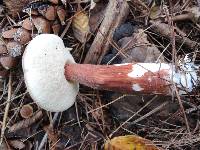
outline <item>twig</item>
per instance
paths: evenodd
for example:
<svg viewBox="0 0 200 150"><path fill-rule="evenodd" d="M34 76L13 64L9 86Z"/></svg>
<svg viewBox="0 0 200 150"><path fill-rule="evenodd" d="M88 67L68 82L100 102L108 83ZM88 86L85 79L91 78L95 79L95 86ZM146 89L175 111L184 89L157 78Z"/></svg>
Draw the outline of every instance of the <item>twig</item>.
<svg viewBox="0 0 200 150"><path fill-rule="evenodd" d="M66 26L61 35L60 34L60 38L62 38L63 39L71 24L72 20L69 20L69 21Z"/></svg>
<svg viewBox="0 0 200 150"><path fill-rule="evenodd" d="M168 24L157 21L152 21L151 19L150 23L152 24L152 28L154 31L159 33L166 38L170 39L171 35L170 26ZM196 42L189 39L189 38L181 36L177 34L175 34L175 39L177 43L186 45L188 47L193 50L194 48L195 50L196 46L199 46L199 43Z"/></svg>
<svg viewBox="0 0 200 150"><path fill-rule="evenodd" d="M4 114L2 126L1 133L0 142L0 146L3 142L3 139L6 127L7 117L8 119L8 114L10 106L11 99L12 93L12 74L10 71L8 86L8 97L6 103L7 103L5 109L5 113Z"/></svg>
<svg viewBox="0 0 200 150"><path fill-rule="evenodd" d="M42 118L43 114L42 115L42 111L38 111L33 117L20 121L12 126L10 127L9 132L14 132L23 128L27 128L28 127L37 121Z"/></svg>
<svg viewBox="0 0 200 150"><path fill-rule="evenodd" d="M111 39L115 30L124 20L128 14L129 10L129 5L128 7L127 1L115 0L110 0L105 12L105 17L94 40L88 52L84 61L84 63L91 63L93 64L100 63L104 55L105 55L109 48L109 44L110 46L108 39Z"/></svg>

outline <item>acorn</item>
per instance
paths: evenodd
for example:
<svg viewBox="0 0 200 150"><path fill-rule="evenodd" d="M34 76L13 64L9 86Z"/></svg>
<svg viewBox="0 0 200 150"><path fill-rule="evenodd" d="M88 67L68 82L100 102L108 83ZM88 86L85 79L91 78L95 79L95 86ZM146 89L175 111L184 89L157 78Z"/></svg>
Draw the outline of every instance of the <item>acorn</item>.
<svg viewBox="0 0 200 150"><path fill-rule="evenodd" d="M3 67L8 70L13 68L17 65L18 61L17 62L18 59L14 57L9 56L5 56L0 58L0 62Z"/></svg>
<svg viewBox="0 0 200 150"><path fill-rule="evenodd" d="M12 28L12 29L2 32L2 37L5 38L9 38L7 39L14 38L14 34L17 32L18 28Z"/></svg>
<svg viewBox="0 0 200 150"><path fill-rule="evenodd" d="M32 30L34 27L33 22L29 19L31 18L27 18L23 21L22 26L23 28L27 30Z"/></svg>
<svg viewBox="0 0 200 150"><path fill-rule="evenodd" d="M22 46L19 42L15 41L11 41L7 43L7 50L10 56L15 57L20 56L22 53Z"/></svg>
<svg viewBox="0 0 200 150"><path fill-rule="evenodd" d="M26 119L31 117L33 114L33 109L31 105L29 104L25 105L24 104L20 110L20 113L21 117Z"/></svg>
<svg viewBox="0 0 200 150"><path fill-rule="evenodd" d="M50 33L50 25L49 21L48 21L45 19L41 17L34 17L33 19L33 23L36 28L38 31L38 33Z"/></svg>
<svg viewBox="0 0 200 150"><path fill-rule="evenodd" d="M58 6L57 9L57 14L60 21L62 25L65 25L66 11L62 6Z"/></svg>
<svg viewBox="0 0 200 150"><path fill-rule="evenodd" d="M19 42L20 44L24 44L28 43L31 39L31 33L27 30L23 28L18 28L16 32L13 37L14 37L14 40Z"/></svg>

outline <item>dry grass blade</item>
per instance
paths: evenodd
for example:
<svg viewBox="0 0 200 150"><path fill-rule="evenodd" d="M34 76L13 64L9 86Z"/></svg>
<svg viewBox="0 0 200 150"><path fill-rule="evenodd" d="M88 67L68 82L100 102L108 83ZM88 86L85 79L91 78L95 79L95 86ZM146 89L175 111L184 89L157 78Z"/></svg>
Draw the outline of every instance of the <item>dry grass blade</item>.
<svg viewBox="0 0 200 150"><path fill-rule="evenodd" d="M122 127L132 119L144 109L151 103L155 100L157 96L155 96L150 100L142 107L135 113L129 118L125 121L117 128L108 136L111 137L115 134L113 133L115 133Z"/></svg>
<svg viewBox="0 0 200 150"><path fill-rule="evenodd" d="M42 140L38 148L38 150L41 150L43 147L48 137L48 133L44 133L46 134L44 135ZM55 113L55 114L50 125L53 129L53 127L54 123L58 117L59 113Z"/></svg>
<svg viewBox="0 0 200 150"><path fill-rule="evenodd" d="M189 135L191 136L191 134L189 125L187 117L182 103L180 96L178 95L178 91L176 86L174 84L175 91L179 104L184 117L187 130Z"/></svg>
<svg viewBox="0 0 200 150"><path fill-rule="evenodd" d="M0 144L1 145L3 141L4 135L6 128L8 115L10 106L11 99L12 93L12 74L10 71L8 86L8 98L7 98L5 110L3 120L1 131Z"/></svg>

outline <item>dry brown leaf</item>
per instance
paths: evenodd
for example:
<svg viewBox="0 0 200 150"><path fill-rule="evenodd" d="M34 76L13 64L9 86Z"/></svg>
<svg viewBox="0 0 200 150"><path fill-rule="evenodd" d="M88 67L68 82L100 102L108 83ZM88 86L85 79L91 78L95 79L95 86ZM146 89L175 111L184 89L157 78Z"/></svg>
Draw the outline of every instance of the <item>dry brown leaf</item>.
<svg viewBox="0 0 200 150"><path fill-rule="evenodd" d="M153 44L150 43L147 38L147 34L146 33L145 34L143 29L138 29L138 32L133 34L131 37L125 37L119 40L119 42L118 42L120 46L123 50L126 56L129 56L126 58L122 57L122 61L123 63L132 62L156 62L158 58L159 62L164 62L164 58L161 54L157 47Z"/></svg>
<svg viewBox="0 0 200 150"><path fill-rule="evenodd" d="M154 145L151 141L143 138L139 136L133 135L125 135L127 136L122 136L116 137L110 140L106 141L105 148L104 150L159 150L159 148Z"/></svg>
<svg viewBox="0 0 200 150"><path fill-rule="evenodd" d="M86 13L84 12L79 12L77 13L76 13L72 21L72 27L74 34L75 37L82 43L84 43L86 40L89 30L89 19Z"/></svg>

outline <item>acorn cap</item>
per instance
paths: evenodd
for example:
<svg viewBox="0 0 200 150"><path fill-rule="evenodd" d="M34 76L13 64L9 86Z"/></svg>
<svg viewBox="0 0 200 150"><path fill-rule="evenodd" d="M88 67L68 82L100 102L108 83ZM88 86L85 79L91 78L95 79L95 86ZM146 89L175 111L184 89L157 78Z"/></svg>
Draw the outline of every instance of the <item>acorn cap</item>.
<svg viewBox="0 0 200 150"><path fill-rule="evenodd" d="M24 29L31 30L34 28L33 22L31 21L29 17L27 18L23 21L22 26Z"/></svg>
<svg viewBox="0 0 200 150"><path fill-rule="evenodd" d="M20 110L20 115L24 118L30 118L33 114L33 109L31 105L29 104L25 105L24 104Z"/></svg>
<svg viewBox="0 0 200 150"><path fill-rule="evenodd" d="M2 37L5 38L9 38L7 39L14 38L14 34L16 33L18 29L16 28L12 28L12 29L2 32Z"/></svg>
<svg viewBox="0 0 200 150"><path fill-rule="evenodd" d="M23 55L22 62L23 69L24 73L24 77L25 81L28 91L35 102L41 107L49 111L57 112L66 110L74 104L77 94L79 90L79 84L74 82L70 82L65 79L64 72L64 67L66 63L75 63L75 62L69 51L71 49L65 47L63 42L61 38L55 35L51 34L42 34L35 37L27 46Z"/></svg>
<svg viewBox="0 0 200 150"><path fill-rule="evenodd" d="M14 38L14 40L20 42L21 44L25 44L31 40L31 35L28 30L27 30L23 28L13 28L9 30L3 32L2 35L4 38L10 39Z"/></svg>

